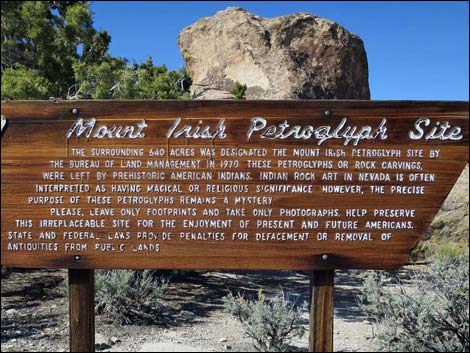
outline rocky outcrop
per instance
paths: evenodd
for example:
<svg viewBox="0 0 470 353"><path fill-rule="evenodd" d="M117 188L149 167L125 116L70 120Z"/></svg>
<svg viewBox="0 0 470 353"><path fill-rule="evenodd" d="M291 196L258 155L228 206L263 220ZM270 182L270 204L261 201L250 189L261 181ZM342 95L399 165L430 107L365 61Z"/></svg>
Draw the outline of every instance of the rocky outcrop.
<svg viewBox="0 0 470 353"><path fill-rule="evenodd" d="M455 241L459 241L464 240L468 241L469 237L469 166L467 165L449 194L426 234L426 238L438 241L444 239L451 239Z"/></svg>
<svg viewBox="0 0 470 353"><path fill-rule="evenodd" d="M193 81L192 92L194 99L233 99L231 91L236 81L247 85L246 99L370 99L368 80L368 68L367 59L362 40L356 35L349 32L337 23L309 14L301 13L270 19L262 18L240 8L229 8L210 17L203 18L182 30L178 39L179 46ZM426 239L469 239L469 178L467 166L425 235Z"/></svg>
<svg viewBox="0 0 470 353"><path fill-rule="evenodd" d="M370 99L367 58L362 40L335 22L308 13L300 13L269 19L258 16L240 8L228 8L210 17L203 18L183 29L179 34L178 43L192 81L192 97L198 99L219 99L232 98L231 90L236 82L247 85L246 99Z"/></svg>

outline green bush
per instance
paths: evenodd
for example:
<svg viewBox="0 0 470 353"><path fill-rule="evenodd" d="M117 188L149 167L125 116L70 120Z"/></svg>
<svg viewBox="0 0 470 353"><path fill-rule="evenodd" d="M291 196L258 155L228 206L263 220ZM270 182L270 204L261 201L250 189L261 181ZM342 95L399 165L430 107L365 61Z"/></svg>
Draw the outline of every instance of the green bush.
<svg viewBox="0 0 470 353"><path fill-rule="evenodd" d="M239 294L235 297L231 293L223 299L224 303L225 311L237 318L241 323L246 334L254 340L254 346L257 351L266 352L284 352L288 351L288 344L293 337L300 337L304 334L305 330L301 322L302 311L305 310L305 304L299 308L291 298L283 292L271 300L267 300L260 290L257 300L248 300Z"/></svg>
<svg viewBox="0 0 470 353"><path fill-rule="evenodd" d="M246 94L247 86L246 84L242 84L238 82L235 82L231 92L234 98L235 99L239 100L244 99L246 99Z"/></svg>
<svg viewBox="0 0 470 353"><path fill-rule="evenodd" d="M108 51L112 39L108 31L95 29L93 23L93 14L89 1L1 1L1 99L47 99L51 97L73 99L189 99L190 78L184 68L177 71L167 69L165 65L154 66L150 56L144 63L131 65L125 58L113 57Z"/></svg>
<svg viewBox="0 0 470 353"><path fill-rule="evenodd" d="M161 297L167 290L169 280L163 277L156 277L155 271L146 270L142 271L122 270L101 270L96 272L96 309L98 313L105 314L109 316L114 322L121 324L143 324L158 321L162 308L160 301Z"/></svg>
<svg viewBox="0 0 470 353"><path fill-rule="evenodd" d="M432 253L431 258L439 262L444 262L452 260L454 258L458 258L465 255L468 251L468 243L463 241L459 242L447 241L442 241L440 242L431 244Z"/></svg>
<svg viewBox="0 0 470 353"><path fill-rule="evenodd" d="M411 285L405 286L399 281L398 291L384 285L389 278L384 272L372 272L366 277L360 300L361 306L378 325L376 337L382 351L439 352L468 352L470 347L469 326L469 261L468 248L464 254L457 251L444 250L437 252L433 261L427 270L415 273L411 276Z"/></svg>
<svg viewBox="0 0 470 353"><path fill-rule="evenodd" d="M36 70L23 67L19 64L17 69L7 68L4 71L1 78L1 99L21 99L25 100L32 99L48 99L52 84Z"/></svg>
<svg viewBox="0 0 470 353"><path fill-rule="evenodd" d="M409 261L409 263L420 263L427 262L431 259L435 259L439 260L439 258L449 256L454 257L463 254L467 251L468 247L468 241L463 240L457 241L450 239L444 239L436 241L437 240L430 239L426 240L421 240L415 247L412 251Z"/></svg>

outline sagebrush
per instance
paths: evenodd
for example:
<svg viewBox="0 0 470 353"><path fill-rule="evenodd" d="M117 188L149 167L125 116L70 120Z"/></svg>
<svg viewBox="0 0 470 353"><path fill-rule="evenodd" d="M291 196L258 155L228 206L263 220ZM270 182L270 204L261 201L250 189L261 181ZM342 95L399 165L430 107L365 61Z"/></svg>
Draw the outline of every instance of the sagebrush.
<svg viewBox="0 0 470 353"><path fill-rule="evenodd" d="M246 94L247 86L246 84L242 84L239 82L235 82L231 92L234 99L240 100L245 99L246 99Z"/></svg>
<svg viewBox="0 0 470 353"><path fill-rule="evenodd" d="M239 293L236 297L231 293L223 299L224 303L225 311L231 314L241 322L244 330L247 335L254 340L254 346L257 351L266 352L284 352L288 351L288 345L292 338L297 337L302 337L305 331L301 318L302 313L307 305L297 306L297 300L292 300L290 296L282 292L273 299L269 300L260 290L257 299L252 300L246 299Z"/></svg>
<svg viewBox="0 0 470 353"><path fill-rule="evenodd" d="M168 287L169 279L157 276L155 271L146 270L142 271L124 270L101 270L96 272L96 309L98 313L106 314L114 321L120 324L141 324L159 321L162 309L161 298L165 293Z"/></svg>
<svg viewBox="0 0 470 353"><path fill-rule="evenodd" d="M383 272L372 272L366 277L360 301L362 307L378 325L376 336L380 349L384 351L437 352L468 352L470 347L469 324L469 261L468 248L464 253L457 251L451 251L447 248L443 251L437 251L432 263L427 270L414 273L411 277L411 285L404 286L399 280L398 292L383 284L389 280L389 276Z"/></svg>

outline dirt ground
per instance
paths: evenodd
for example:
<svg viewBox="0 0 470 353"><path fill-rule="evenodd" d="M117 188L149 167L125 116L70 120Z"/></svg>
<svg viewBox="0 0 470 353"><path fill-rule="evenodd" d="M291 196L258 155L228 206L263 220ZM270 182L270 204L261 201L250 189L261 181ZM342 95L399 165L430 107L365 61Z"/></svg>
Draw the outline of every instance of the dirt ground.
<svg viewBox="0 0 470 353"><path fill-rule="evenodd" d="M255 351L250 338L244 335L241 325L229 315L223 312L222 298L232 291L254 296L261 287L265 293L274 295L282 289L300 297L300 301L308 301L308 277L305 273L288 271L225 272L213 271L195 271L172 276L169 288L163 302L165 309L165 324L138 326L133 325L117 326L101 315L96 316L96 351L131 351L140 352L159 350L164 351ZM1 280L1 352L21 351L25 352L68 351L68 302L63 282L67 272L63 270L21 270L17 269ZM373 327L357 304L357 297L366 271L335 271L335 293L334 350L347 352L362 351L374 351ZM291 351L307 351L308 331L304 336L291 342ZM304 311L303 323L308 329L308 313ZM404 268L400 274L406 276L410 269Z"/></svg>

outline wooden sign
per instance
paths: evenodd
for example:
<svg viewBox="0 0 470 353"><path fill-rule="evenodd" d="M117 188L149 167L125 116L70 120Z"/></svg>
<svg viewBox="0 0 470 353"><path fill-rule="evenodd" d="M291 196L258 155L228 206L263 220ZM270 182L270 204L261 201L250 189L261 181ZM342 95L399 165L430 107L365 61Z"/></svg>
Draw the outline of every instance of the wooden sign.
<svg viewBox="0 0 470 353"><path fill-rule="evenodd" d="M306 270L346 268L392 269L404 265L411 250L430 223L468 161L468 102L309 101L70 101L66 102L3 102L1 109L6 121L1 140L1 250L2 266L87 269L102 268L221 269L287 269Z"/></svg>

